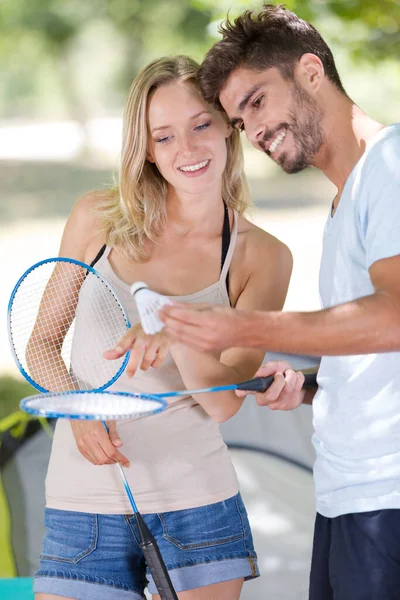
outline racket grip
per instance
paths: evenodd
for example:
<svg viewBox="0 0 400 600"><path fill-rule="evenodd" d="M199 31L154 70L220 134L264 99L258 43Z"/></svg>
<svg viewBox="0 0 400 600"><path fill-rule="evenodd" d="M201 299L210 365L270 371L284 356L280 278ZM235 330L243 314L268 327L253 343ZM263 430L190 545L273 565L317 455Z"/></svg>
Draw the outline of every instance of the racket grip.
<svg viewBox="0 0 400 600"><path fill-rule="evenodd" d="M168 572L155 539L144 522L140 514L136 513L135 517L137 522L140 539L140 544L146 561L154 581L161 600L178 600L178 597L175 591Z"/></svg>
<svg viewBox="0 0 400 600"><path fill-rule="evenodd" d="M257 377L244 382L238 384L236 389L248 391L253 391L259 393L265 392L270 386L273 382L274 378L272 375L268 377ZM317 386L317 373L310 373L305 375L305 380L302 387L310 387Z"/></svg>

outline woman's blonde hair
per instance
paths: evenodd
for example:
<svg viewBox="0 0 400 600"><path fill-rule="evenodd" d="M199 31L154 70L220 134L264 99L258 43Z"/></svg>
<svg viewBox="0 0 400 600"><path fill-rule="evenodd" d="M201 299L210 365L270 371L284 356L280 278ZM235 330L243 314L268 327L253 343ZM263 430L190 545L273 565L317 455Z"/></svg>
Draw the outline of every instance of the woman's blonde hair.
<svg viewBox="0 0 400 600"><path fill-rule="evenodd" d="M147 160L148 140L147 117L147 109L150 96L157 88L175 81L195 83L199 67L197 62L186 56L176 56L157 59L144 68L136 77L130 88L124 112L122 149L119 176L119 185L106 195L100 207L102 227L106 234L106 241L109 246L119 248L125 255L142 262L147 259L146 243L155 241L165 225L166 219L166 205L167 183L154 164ZM238 130L233 130L227 141L227 161L222 184L222 198L228 206L242 214L247 206L249 197L247 183L243 170L243 154Z"/></svg>

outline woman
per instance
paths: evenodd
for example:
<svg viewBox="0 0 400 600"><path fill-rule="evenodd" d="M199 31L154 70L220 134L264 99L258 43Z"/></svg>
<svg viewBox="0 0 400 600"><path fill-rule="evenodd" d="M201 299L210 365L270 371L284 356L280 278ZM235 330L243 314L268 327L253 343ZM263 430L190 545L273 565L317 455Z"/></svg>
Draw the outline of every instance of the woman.
<svg viewBox="0 0 400 600"><path fill-rule="evenodd" d="M88 194L77 202L67 223L59 254L92 263L110 281L135 324L117 349L111 349L107 357L112 359L129 347L133 348L128 369L113 387L121 391L158 392L235 382L251 377L262 361L263 351L234 348L219 356L201 354L169 342L163 334L145 336L129 288L134 281L143 280L153 289L183 302L211 302L246 309L281 310L285 299L292 266L291 253L282 243L241 217L248 199L239 138L222 116L205 103L194 86L198 65L185 56L155 60L139 74L131 86L125 112L119 189ZM237 413L243 400L231 392L172 400L166 412L141 420L110 423L108 435L101 423L58 421L46 484L46 533L40 567L35 579L36 600L53 600L64 597L83 600L141 600L146 583L146 572L131 511L114 462L122 463L140 511L157 540L180 600L237 600L244 581L259 575L246 512L239 493L236 474L217 425ZM148 572L148 587L155 600L160 598Z"/></svg>

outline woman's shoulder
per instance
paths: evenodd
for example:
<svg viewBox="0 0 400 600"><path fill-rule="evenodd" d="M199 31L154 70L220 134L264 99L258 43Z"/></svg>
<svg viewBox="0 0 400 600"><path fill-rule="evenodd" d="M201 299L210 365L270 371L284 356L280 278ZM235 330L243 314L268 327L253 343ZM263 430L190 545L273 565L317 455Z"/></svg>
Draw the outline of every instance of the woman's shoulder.
<svg viewBox="0 0 400 600"><path fill-rule="evenodd" d="M251 306L256 306L260 309L280 310L285 298L293 264L292 254L286 244L273 235L243 217L238 218L238 238L232 261L231 280L231 285L233 304L236 305L237 300L242 297L243 292L248 291L247 298L251 300Z"/></svg>
<svg viewBox="0 0 400 600"><path fill-rule="evenodd" d="M94 190L87 192L78 198L73 208L73 212L79 213L79 217L95 219L101 215L101 210L115 198L115 190L109 189L103 190Z"/></svg>
<svg viewBox="0 0 400 600"><path fill-rule="evenodd" d="M280 256L290 258L291 254L290 250L286 244L275 236L256 225L243 216L238 216L238 244L242 257L248 255L250 259L258 261L264 258L266 253L273 257L277 258Z"/></svg>
<svg viewBox="0 0 400 600"><path fill-rule="evenodd" d="M102 230L101 223L101 211L103 206L112 198L110 190L96 190L86 193L77 199L72 209L65 228L61 245L60 251L63 255L82 260L88 261L92 254L96 255L99 249L105 242L105 236Z"/></svg>

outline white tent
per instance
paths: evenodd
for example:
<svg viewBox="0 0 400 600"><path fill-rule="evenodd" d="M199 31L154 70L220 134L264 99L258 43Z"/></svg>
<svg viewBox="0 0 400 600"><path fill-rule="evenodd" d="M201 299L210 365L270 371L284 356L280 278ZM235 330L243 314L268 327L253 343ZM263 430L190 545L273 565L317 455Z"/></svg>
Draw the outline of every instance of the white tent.
<svg viewBox="0 0 400 600"><path fill-rule="evenodd" d="M245 585L242 594L242 600L298 600L306 598L314 515L314 502L311 469L313 461L313 451L310 439L312 431L311 408L307 406L288 412L274 412L258 406L252 397L248 397L239 413L221 427L225 440L232 450L233 459L237 470L243 496L248 509L262 576L256 580ZM2 468L2 480L9 507L12 543L18 576L31 576L36 569L43 535L44 482L51 442L45 430L40 430L23 443ZM308 368L315 365L317 361L301 357L289 358L295 368ZM278 355L267 355L266 359L283 358Z"/></svg>

